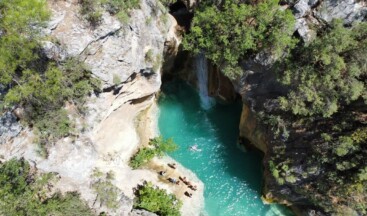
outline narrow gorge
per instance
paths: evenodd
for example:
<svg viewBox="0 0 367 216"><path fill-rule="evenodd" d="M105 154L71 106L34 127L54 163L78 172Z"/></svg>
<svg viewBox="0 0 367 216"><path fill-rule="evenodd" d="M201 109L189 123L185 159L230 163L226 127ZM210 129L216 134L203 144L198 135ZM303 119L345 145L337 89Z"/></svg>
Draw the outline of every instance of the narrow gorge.
<svg viewBox="0 0 367 216"><path fill-rule="evenodd" d="M333 215L360 216L367 215L367 101L367 3L363 0L262 0L23 0L4 0L0 6L0 215L53 215L194 216L324 216Z"/></svg>

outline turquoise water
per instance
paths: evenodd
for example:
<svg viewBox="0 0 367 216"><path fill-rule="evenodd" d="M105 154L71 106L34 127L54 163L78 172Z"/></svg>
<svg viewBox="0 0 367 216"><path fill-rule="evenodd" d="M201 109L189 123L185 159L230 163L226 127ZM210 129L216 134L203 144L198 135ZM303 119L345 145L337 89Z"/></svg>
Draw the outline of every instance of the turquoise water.
<svg viewBox="0 0 367 216"><path fill-rule="evenodd" d="M163 85L163 95L160 99L159 104L160 109L159 128L162 135L166 138L172 137L179 146L179 150L170 155L186 167L192 170L202 180L205 185L204 195L205 199L205 207L206 213L210 216L259 216L284 215L279 212L280 211L276 205L264 205L260 198L262 175L261 155L254 152L249 152L245 153L241 151L236 147L236 143L238 135L238 128L241 111L241 104L224 105L218 104L208 111L204 110L200 107L200 100L198 95L194 89L181 81L174 81ZM189 147L196 144L201 152L193 152L189 150Z"/></svg>

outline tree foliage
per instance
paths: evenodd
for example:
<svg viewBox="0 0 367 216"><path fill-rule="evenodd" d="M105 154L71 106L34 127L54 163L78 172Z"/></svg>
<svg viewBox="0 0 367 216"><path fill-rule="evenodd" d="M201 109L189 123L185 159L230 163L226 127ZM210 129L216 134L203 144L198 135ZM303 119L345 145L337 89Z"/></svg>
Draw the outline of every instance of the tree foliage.
<svg viewBox="0 0 367 216"><path fill-rule="evenodd" d="M361 98L367 101L366 86L367 64L367 29L367 23L359 23L351 28L344 27L342 21L335 19L330 28L321 31L318 37L310 45L296 48L292 55L281 68L281 79L284 84L289 85L292 89L288 95L280 98L280 103L283 109L292 111L293 114L306 116L317 115L321 115L324 117L329 117L338 111L339 107L348 104Z"/></svg>
<svg viewBox="0 0 367 216"><path fill-rule="evenodd" d="M164 216L180 216L180 209L182 205L182 202L176 198L174 194L167 194L166 190L156 187L150 182L144 182L144 184L138 186L135 190L136 200L135 198L134 207L139 208L145 209L156 214Z"/></svg>
<svg viewBox="0 0 367 216"><path fill-rule="evenodd" d="M56 193L50 194L47 188L52 183L54 175L51 173L39 174L35 173L33 168L23 159L12 159L0 165L0 215L8 215L21 216L25 215L34 216L59 215L84 216L92 216L94 214L85 202L80 199L78 194L74 192L70 192L63 195L60 193Z"/></svg>
<svg viewBox="0 0 367 216"><path fill-rule="evenodd" d="M100 87L98 81L92 77L90 73L81 62L75 59L68 59L63 62L54 62L46 58L43 54L40 42L42 39L40 32L41 28L49 18L49 12L47 9L45 0L5 0L0 2L0 85L4 86L7 93L0 98L3 109L11 109L16 106L24 109L24 119L29 125L38 127L42 134L46 134L54 138L58 138L68 135L71 128L71 124L63 107L66 101L73 103L81 110L82 106L85 101L85 96L93 90L97 90ZM44 144L51 140L46 139L40 143Z"/></svg>
<svg viewBox="0 0 367 216"><path fill-rule="evenodd" d="M215 64L221 67L225 75L233 78L241 71L236 69L240 60L262 51L270 52L275 58L281 56L295 45L295 40L292 36L295 20L290 10L284 10L280 8L278 0L266 0L254 5L239 2L241 1L226 1L222 4L216 4L206 5L195 12L190 33L186 35L183 42L184 48L197 54L201 52L205 53L205 56Z"/></svg>
<svg viewBox="0 0 367 216"><path fill-rule="evenodd" d="M178 147L174 142L172 138L164 140L165 139L161 136L150 139L149 146L139 149L137 153L132 157L130 161L130 166L135 169L136 169L147 163L156 156L161 157L166 153L172 152L176 150L177 150Z"/></svg>
<svg viewBox="0 0 367 216"><path fill-rule="evenodd" d="M0 84L6 85L11 83L15 78L15 80L19 77L16 73L17 71L21 71L28 68L30 62L37 58L35 50L38 46L38 34L41 26L48 20L49 14L46 8L46 4L45 0L2 0L0 3L0 12L1 16L0 23Z"/></svg>

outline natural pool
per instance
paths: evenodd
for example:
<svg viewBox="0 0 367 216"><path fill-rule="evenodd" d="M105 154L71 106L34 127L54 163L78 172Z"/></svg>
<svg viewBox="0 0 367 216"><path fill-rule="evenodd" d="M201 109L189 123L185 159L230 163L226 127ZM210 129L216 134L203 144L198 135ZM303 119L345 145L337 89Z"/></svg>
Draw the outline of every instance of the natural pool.
<svg viewBox="0 0 367 216"><path fill-rule="evenodd" d="M241 104L223 105L217 104L209 110L202 109L200 105L200 99L196 91L184 82L175 80L165 84L163 87L163 95L160 99L159 104L160 109L159 128L162 135L166 138L172 137L179 146L179 150L170 155L186 167L192 170L202 180L205 185L204 198L205 196L205 212L210 216L259 216L284 215L276 205L264 205L260 197L262 177L261 155L255 152L249 152L245 153L239 150L236 146L238 134L238 128L241 111ZM188 149L193 145L197 145L201 151L192 152Z"/></svg>

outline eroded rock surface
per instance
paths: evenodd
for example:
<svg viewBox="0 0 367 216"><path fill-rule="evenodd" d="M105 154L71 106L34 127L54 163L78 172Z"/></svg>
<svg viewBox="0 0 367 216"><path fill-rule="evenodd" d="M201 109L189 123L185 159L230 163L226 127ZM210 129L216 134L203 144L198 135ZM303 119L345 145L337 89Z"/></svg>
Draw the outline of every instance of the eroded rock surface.
<svg viewBox="0 0 367 216"><path fill-rule="evenodd" d="M169 16L166 12L159 10L158 1L152 0L145 0L141 1L140 9L132 11L130 21L125 24L120 23L116 18L105 12L99 25L92 29L90 25L83 19L79 13L80 8L77 0L70 0L66 1L50 1L50 7L52 10L52 19L46 31L59 42L61 47L65 50L67 56L77 56L85 61L94 75L104 81L104 87L112 86L116 80L126 80L131 74L136 73L145 68L153 68L154 65L161 65L164 43L167 38L167 33L171 24L170 19L162 19L163 16ZM154 61L146 61L146 54L149 50ZM167 20L167 24L163 21Z"/></svg>
<svg viewBox="0 0 367 216"><path fill-rule="evenodd" d="M148 181L173 193L173 187L159 180L157 173L145 169L133 170L127 165L130 158L140 145L157 135L156 124L156 111L153 112L156 95L161 85L161 77L160 72L164 51L170 49L174 55L180 42L176 34L176 24L174 20L157 0L141 0L140 8L131 11L129 23L123 24L116 18L107 13L103 13L101 23L93 29L81 15L78 0L71 0L59 1L49 0L48 5L52 12L52 17L47 28L42 32L53 40L42 42L45 56L50 59L60 61L70 57L75 57L85 62L88 68L95 76L103 81L104 91L97 96L93 94L86 103L86 116L80 116L72 105L65 106L76 123L77 134L60 140L48 147L48 158L43 158L37 153L38 149L34 142L36 138L31 129L25 127L23 131L13 114L6 114L0 118L0 156L5 160L15 157L23 157L35 164L40 172L57 172L60 179L55 187L63 192L70 191L79 191L81 195L98 213L104 211L111 215L127 216L132 215L156 215L145 211L132 211L133 188L143 181ZM119 209L114 210L108 209L96 201L96 195L91 186L92 181L91 176L93 168L98 168L105 173L113 170L115 176L114 185L121 189ZM136 128L137 118L143 112L146 118L144 127L140 128L144 133L145 137L141 137ZM184 215L198 215L200 211L187 208L182 210ZM199 201L194 205L202 207L202 194L198 193ZM189 172L182 167L181 172ZM187 206L192 206L188 198ZM149 51L150 58L145 57ZM22 132L22 136L17 135Z"/></svg>

